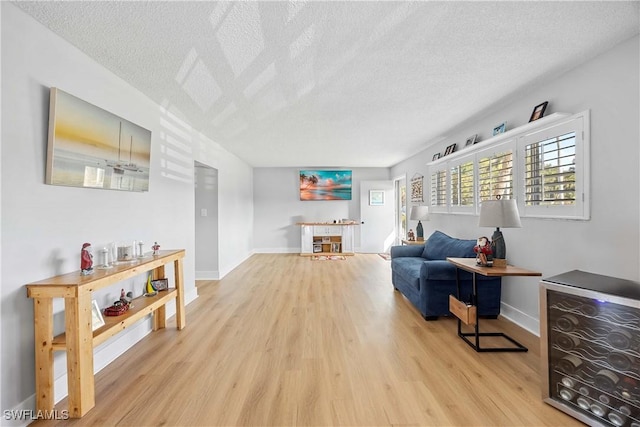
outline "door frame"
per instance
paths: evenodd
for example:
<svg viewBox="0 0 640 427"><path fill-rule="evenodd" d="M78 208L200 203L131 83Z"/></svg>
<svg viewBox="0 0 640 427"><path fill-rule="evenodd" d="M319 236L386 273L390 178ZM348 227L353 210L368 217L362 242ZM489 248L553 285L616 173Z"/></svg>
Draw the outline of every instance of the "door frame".
<svg viewBox="0 0 640 427"><path fill-rule="evenodd" d="M398 245L401 244L401 240L406 238L406 234L408 222L407 212L408 212L407 182L407 175L405 174L393 178L394 186L395 216L395 233L396 239L395 243ZM403 183L405 189L404 193L404 205L402 202L400 189ZM402 214L404 214L404 230L402 226Z"/></svg>

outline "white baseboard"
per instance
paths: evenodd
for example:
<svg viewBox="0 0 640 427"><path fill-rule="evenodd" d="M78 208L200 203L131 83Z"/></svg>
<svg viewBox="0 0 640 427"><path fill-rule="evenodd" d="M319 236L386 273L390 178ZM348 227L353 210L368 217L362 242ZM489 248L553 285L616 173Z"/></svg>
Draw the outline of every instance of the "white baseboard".
<svg viewBox="0 0 640 427"><path fill-rule="evenodd" d="M151 320L151 314L122 333L116 335L94 349L94 375L124 353L152 331ZM3 413L2 425L11 427L26 426L33 421L28 415L29 413L36 414L35 410L36 404L35 393L10 410L15 414L22 413L22 419L7 420ZM54 371L59 370L65 371L60 376L54 379L54 402L58 403L67 396L68 392L66 365L66 356L64 352L58 352L59 356L54 358ZM185 294L185 306L198 298L197 288L195 287ZM174 316L176 312L175 301L167 302L166 311L167 318Z"/></svg>
<svg viewBox="0 0 640 427"><path fill-rule="evenodd" d="M258 248L253 250L254 253L300 253L302 249L298 248Z"/></svg>
<svg viewBox="0 0 640 427"><path fill-rule="evenodd" d="M219 279L217 280L224 278L225 276L236 268L248 259L255 253L257 253L255 251L251 251L244 257L238 260L228 268L220 270L219 273Z"/></svg>
<svg viewBox="0 0 640 427"><path fill-rule="evenodd" d="M198 280L219 280L220 276L219 271L215 270L217 271L196 271L195 274L195 279Z"/></svg>
<svg viewBox="0 0 640 427"><path fill-rule="evenodd" d="M516 324L535 335L539 337L540 335L540 324L539 319L533 317L501 301L501 316L502 316Z"/></svg>

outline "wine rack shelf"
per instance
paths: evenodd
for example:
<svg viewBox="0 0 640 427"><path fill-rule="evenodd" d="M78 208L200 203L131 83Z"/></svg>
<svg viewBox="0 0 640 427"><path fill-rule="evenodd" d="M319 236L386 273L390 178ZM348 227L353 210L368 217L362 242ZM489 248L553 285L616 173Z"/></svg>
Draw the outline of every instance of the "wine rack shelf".
<svg viewBox="0 0 640 427"><path fill-rule="evenodd" d="M594 426L640 427L640 283L578 271L574 271L543 280L540 287L542 368L543 380L543 397L546 402L588 424Z"/></svg>

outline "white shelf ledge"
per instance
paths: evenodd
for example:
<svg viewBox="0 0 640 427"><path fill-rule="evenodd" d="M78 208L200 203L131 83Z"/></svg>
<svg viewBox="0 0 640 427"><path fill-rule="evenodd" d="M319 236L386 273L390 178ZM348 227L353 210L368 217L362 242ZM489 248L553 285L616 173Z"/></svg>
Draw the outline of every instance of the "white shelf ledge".
<svg viewBox="0 0 640 427"><path fill-rule="evenodd" d="M539 130L549 125L554 124L560 120L570 116L572 114L558 112L528 123L481 141L469 147L464 147L460 150L448 155L427 163L428 166L440 164L457 158L485 148L488 146L513 137L517 135L523 134L533 130Z"/></svg>

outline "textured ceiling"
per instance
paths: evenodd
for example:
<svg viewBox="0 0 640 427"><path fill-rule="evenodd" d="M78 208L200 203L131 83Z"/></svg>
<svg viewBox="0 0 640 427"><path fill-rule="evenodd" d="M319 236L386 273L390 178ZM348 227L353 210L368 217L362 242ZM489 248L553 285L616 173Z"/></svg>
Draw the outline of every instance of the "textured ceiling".
<svg viewBox="0 0 640 427"><path fill-rule="evenodd" d="M347 167L390 166L422 150L463 121L496 108L496 93L506 98L569 69L639 32L639 2L312 2L112 2L86 1L82 2L15 2L26 12L154 100L233 153L256 167L285 166Z"/></svg>

